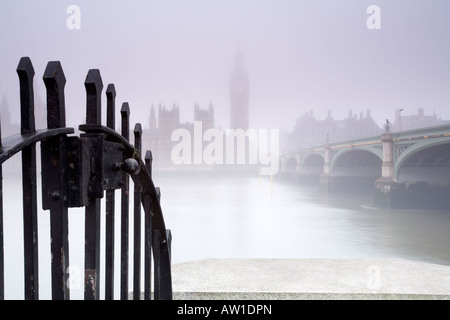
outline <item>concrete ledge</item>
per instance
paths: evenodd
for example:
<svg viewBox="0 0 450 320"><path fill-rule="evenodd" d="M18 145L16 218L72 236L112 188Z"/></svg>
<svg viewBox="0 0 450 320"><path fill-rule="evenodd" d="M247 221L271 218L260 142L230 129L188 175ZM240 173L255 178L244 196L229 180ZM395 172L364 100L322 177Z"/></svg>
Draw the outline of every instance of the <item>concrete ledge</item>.
<svg viewBox="0 0 450 320"><path fill-rule="evenodd" d="M299 299L303 300L344 299L348 300L369 299L450 299L450 266L441 265L401 259L208 259L176 264L172 265L172 271L174 299L194 300L234 299L238 300L257 299L272 300L280 299L284 300Z"/></svg>
<svg viewBox="0 0 450 320"><path fill-rule="evenodd" d="M362 294L353 293L349 294L345 293L295 293L255 292L231 292L227 293L221 292L173 292L173 300L450 300L450 296L446 295L424 295L418 294L414 295L410 294L370 294L360 293Z"/></svg>

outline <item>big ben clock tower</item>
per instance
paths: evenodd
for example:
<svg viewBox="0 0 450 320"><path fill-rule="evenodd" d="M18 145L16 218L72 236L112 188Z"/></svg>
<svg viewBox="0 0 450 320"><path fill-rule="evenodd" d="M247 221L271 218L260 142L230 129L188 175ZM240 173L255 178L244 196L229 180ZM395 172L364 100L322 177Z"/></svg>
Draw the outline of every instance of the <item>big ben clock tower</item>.
<svg viewBox="0 0 450 320"><path fill-rule="evenodd" d="M231 74L229 87L230 91L230 119L231 129L240 129L247 130L249 126L249 81L247 73L244 67L242 52L239 49L236 55L234 67Z"/></svg>

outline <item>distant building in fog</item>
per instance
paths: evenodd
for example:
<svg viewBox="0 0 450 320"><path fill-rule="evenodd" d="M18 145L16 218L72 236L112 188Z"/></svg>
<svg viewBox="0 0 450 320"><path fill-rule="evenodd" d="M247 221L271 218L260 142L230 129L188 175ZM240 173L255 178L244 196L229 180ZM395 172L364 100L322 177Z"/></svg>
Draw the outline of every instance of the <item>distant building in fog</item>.
<svg viewBox="0 0 450 320"><path fill-rule="evenodd" d="M1 127L1 131L2 137L6 137L10 135L16 134L20 132L20 125L18 124L12 124L11 118L11 114L9 108L9 106L7 100L5 96L3 96L1 101L0 104L0 111Z"/></svg>
<svg viewBox="0 0 450 320"><path fill-rule="evenodd" d="M289 152L310 147L321 146L328 142L331 143L379 135L382 135L382 130L375 122L371 116L369 109L364 117L362 112L358 115L349 110L347 118L340 120L334 120L329 110L325 120L318 120L314 118L313 111L306 113L298 119L292 131L287 134L285 144L286 151Z"/></svg>
<svg viewBox="0 0 450 320"><path fill-rule="evenodd" d="M210 103L208 109L201 109L198 104L195 104L194 111L194 121L201 121L202 125L203 131L214 128L214 109L212 104Z"/></svg>
<svg viewBox="0 0 450 320"><path fill-rule="evenodd" d="M148 128L143 130L143 153L146 150L152 150L153 164L158 167L172 167L171 155L172 149L180 141L171 141L171 136L174 130L182 128L187 129L193 137L194 127L194 122L189 122L181 123L180 120L179 106L174 104L170 110L164 106L159 105L157 116L153 104L150 110L150 114ZM210 103L208 109L201 109L197 102L194 107L194 121L202 121L202 135L206 129L214 128L214 106Z"/></svg>
<svg viewBox="0 0 450 320"><path fill-rule="evenodd" d="M395 131L415 129L420 128L434 126L443 124L450 123L450 120L442 120L440 116L438 117L434 111L432 115L425 115L423 108L419 108L417 114L409 115L407 116L403 114L404 109L397 109L395 113L395 119L390 131Z"/></svg>
<svg viewBox="0 0 450 320"><path fill-rule="evenodd" d="M12 121L11 111L6 97L4 95L0 102L0 108L1 130L1 134L4 138L8 136L13 135L20 133L20 123ZM36 93L35 98L34 112L35 120L35 125L36 129L43 129L47 127L46 107L43 101L38 93Z"/></svg>
<svg viewBox="0 0 450 320"><path fill-rule="evenodd" d="M148 128L143 131L143 150L152 150L153 160L154 166L165 167L172 167L171 154L173 147L179 143L179 141L171 142L171 136L174 130L181 128L187 129L193 137L195 123L191 122L180 123L180 119L179 106L174 104L170 110L160 104L157 113L154 106L151 107ZM249 78L245 69L241 50L238 50L235 59L229 82L230 112L230 125L229 129L241 129L245 130L249 129ZM202 125L202 135L206 130L214 128L214 108L211 102L207 109L203 109L196 103L194 107L194 122L201 121Z"/></svg>
<svg viewBox="0 0 450 320"><path fill-rule="evenodd" d="M145 145L145 149L150 149L152 152L154 165L170 162L171 142L171 135L174 130L180 127L179 114L179 106L175 105L169 110L160 104L158 110L158 118L156 114L153 104L150 111L149 126L148 131L144 130L143 135L143 145Z"/></svg>

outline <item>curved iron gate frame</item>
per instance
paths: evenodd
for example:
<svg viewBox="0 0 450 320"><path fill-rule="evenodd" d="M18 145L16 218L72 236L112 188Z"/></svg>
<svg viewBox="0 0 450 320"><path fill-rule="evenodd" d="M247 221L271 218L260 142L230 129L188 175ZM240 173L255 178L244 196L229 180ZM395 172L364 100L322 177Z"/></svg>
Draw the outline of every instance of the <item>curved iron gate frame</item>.
<svg viewBox="0 0 450 320"><path fill-rule="evenodd" d="M2 164L18 152L22 153L22 176L24 229L25 299L39 299L37 202L36 181L36 143L41 141L42 171L42 207L51 211L52 299L70 299L70 292L67 285L69 261L68 242L68 208L85 206L85 299L98 299L100 287L99 279L100 265L100 200L106 192L105 299L112 299L114 290L114 215L115 189L121 188L121 299L128 299L128 287L129 175L134 183L134 248L133 299L140 299L141 223L141 206L144 210L144 299L151 299L151 251L153 251L154 269L154 299L172 299L172 288L170 258L171 233L166 228L160 204L160 190L154 186L151 167L153 155L148 150L143 161L141 155L142 128L139 123L134 127L135 145L129 143L129 103L123 103L121 110L121 135L115 131L115 86L109 83L106 91L107 101L107 126L101 125L101 93L103 86L100 71L96 69L89 70L85 83L87 97L86 124L79 126L79 130L85 132L80 137L72 136L74 129L66 127L64 89L66 80L59 60L48 62L43 78L47 92L47 129L36 130L34 116L34 96L33 85L34 69L29 57L22 57L17 68L20 84L21 118L21 133L2 139L0 129L0 177L2 177ZM3 205L3 184L0 180L0 299L4 299ZM115 158L120 157L118 162L110 162L111 154Z"/></svg>

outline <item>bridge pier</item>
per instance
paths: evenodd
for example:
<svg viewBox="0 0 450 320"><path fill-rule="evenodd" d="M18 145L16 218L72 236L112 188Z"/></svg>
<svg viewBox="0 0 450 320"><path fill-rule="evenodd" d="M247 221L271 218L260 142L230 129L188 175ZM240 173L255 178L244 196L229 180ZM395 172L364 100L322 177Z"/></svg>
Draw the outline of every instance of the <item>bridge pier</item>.
<svg viewBox="0 0 450 320"><path fill-rule="evenodd" d="M390 179L386 179L382 177L377 179L375 183L374 207L390 209L394 207L395 190L398 184L398 183Z"/></svg>
<svg viewBox="0 0 450 320"><path fill-rule="evenodd" d="M382 208L392 208L392 203L393 197L395 192L394 191L398 183L394 181L394 162L393 160L394 152L392 135L390 131L388 126L386 126L386 132L382 134L381 140L383 145L383 153L382 172L382 176L375 181L375 193L374 206Z"/></svg>
<svg viewBox="0 0 450 320"><path fill-rule="evenodd" d="M328 144L324 146L324 170L323 174L320 175L320 192L324 194L328 194L332 192L333 190L333 183L334 177L332 176L331 159L331 149L329 144Z"/></svg>
<svg viewBox="0 0 450 320"><path fill-rule="evenodd" d="M300 177L301 169L302 155L300 152L295 155L296 161L296 165L294 175L295 178L298 179L299 175Z"/></svg>
<svg viewBox="0 0 450 320"><path fill-rule="evenodd" d="M435 209L439 210L450 209L450 183L446 181L432 182L434 181L397 181L394 176L394 145L391 133L387 130L382 136L383 150L382 176L375 181L375 187L374 206L379 208L392 209L427 209L431 210Z"/></svg>

